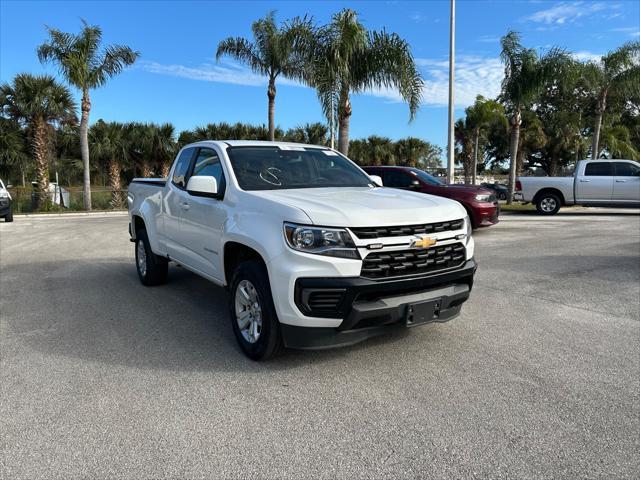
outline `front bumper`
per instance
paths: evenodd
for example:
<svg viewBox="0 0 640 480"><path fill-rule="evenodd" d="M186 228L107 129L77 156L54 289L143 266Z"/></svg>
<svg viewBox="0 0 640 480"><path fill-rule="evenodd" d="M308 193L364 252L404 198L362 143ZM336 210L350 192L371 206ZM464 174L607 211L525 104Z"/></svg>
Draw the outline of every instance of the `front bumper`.
<svg viewBox="0 0 640 480"><path fill-rule="evenodd" d="M309 327L281 324L281 328L285 345L290 348L307 349L318 349L355 344L368 338L406 327L409 306L413 304L424 304L431 308L429 316L423 323L445 322L454 318L459 314L462 305L468 298L473 285L473 278L476 268L475 260L469 259L461 269L430 276L387 281L370 280L362 277L350 278L301 278L296 281L295 294L296 304L300 310L315 317L323 316L342 319L339 327ZM319 305L324 306L324 312L319 312L309 301L317 292L326 293L325 297L320 296ZM329 302L334 308L326 308Z"/></svg>
<svg viewBox="0 0 640 480"><path fill-rule="evenodd" d="M499 221L500 206L498 200L492 203L486 202L471 203L469 206L474 228L487 227L498 223Z"/></svg>
<svg viewBox="0 0 640 480"><path fill-rule="evenodd" d="M1 198L0 201L0 217L3 217L10 213L11 213L11 199L7 198Z"/></svg>

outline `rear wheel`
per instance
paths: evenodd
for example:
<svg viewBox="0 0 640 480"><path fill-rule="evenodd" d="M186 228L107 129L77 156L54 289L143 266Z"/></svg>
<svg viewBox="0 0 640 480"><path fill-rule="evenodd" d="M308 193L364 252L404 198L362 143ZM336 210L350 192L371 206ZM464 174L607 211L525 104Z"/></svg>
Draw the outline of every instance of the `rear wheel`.
<svg viewBox="0 0 640 480"><path fill-rule="evenodd" d="M235 270L231 284L229 299L230 316L234 333L240 347L247 356L254 360L266 360L276 355L282 348L282 339L278 320L272 298L267 271L263 264L256 260L248 260L240 264Z"/></svg>
<svg viewBox="0 0 640 480"><path fill-rule="evenodd" d="M138 230L136 234L135 252L136 264L138 275L142 284L146 286L153 286L166 283L168 271L168 260L153 253L151 249L146 230Z"/></svg>
<svg viewBox="0 0 640 480"><path fill-rule="evenodd" d="M539 214L546 215L552 215L556 214L559 210L561 206L561 201L559 197L555 194L551 193L544 193L539 195L536 201L536 208Z"/></svg>

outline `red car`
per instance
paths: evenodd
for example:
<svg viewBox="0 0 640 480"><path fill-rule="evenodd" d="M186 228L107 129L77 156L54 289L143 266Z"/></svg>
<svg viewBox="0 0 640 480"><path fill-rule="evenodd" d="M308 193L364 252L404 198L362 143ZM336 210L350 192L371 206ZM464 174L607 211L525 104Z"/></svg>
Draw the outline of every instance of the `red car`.
<svg viewBox="0 0 640 480"><path fill-rule="evenodd" d="M473 228L485 227L498 223L499 205L495 193L488 189L476 186L468 185L446 184L435 177L417 168L399 167L366 166L362 168L369 174L381 176L385 187L400 188L449 198L460 202L466 209L472 222Z"/></svg>

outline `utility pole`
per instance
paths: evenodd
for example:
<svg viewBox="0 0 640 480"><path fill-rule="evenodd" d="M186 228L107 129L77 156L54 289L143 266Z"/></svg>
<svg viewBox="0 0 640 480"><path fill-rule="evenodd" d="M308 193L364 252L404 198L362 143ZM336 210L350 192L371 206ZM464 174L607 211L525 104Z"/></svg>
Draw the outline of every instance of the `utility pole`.
<svg viewBox="0 0 640 480"><path fill-rule="evenodd" d="M447 159L447 183L454 184L454 165L455 161L454 156L455 149L454 126L454 73L455 63L454 59L455 53L455 0L450 0L450 38L449 61L449 82L448 115L448 136Z"/></svg>

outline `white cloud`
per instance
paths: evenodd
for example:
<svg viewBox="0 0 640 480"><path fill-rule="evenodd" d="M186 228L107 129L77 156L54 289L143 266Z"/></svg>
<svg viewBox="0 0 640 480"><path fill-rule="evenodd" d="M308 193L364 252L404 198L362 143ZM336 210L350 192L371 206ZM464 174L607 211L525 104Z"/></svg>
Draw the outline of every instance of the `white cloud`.
<svg viewBox="0 0 640 480"><path fill-rule="evenodd" d="M620 5L610 2L603 2L589 3L582 1L574 1L570 2L561 2L549 8L537 11L524 19L539 23L561 25L574 22L580 18L590 16L598 12L609 9L617 9Z"/></svg>
<svg viewBox="0 0 640 480"><path fill-rule="evenodd" d="M457 107L466 107L474 102L476 95L480 94L488 98L493 98L499 94L504 70L499 58L460 55L456 59L456 85L455 102ZM194 80L221 83L260 87L267 85L267 78L254 73L244 66L229 62L222 64L204 63L195 67L176 64L163 64L156 62L146 61L139 64L142 69L150 73L173 76ZM433 106L446 106L448 102L448 59L416 58L416 62L425 80L423 95L423 104ZM398 92L392 89L376 89L364 93L395 102L402 100ZM277 84L304 87L301 83L280 77Z"/></svg>
<svg viewBox="0 0 640 480"><path fill-rule="evenodd" d="M634 37L639 37L640 35L640 29L637 27L621 27L617 28L613 28L608 31L614 32L618 32L625 33L629 34L629 36Z"/></svg>
<svg viewBox="0 0 640 480"><path fill-rule="evenodd" d="M222 83L252 86L267 86L267 78L253 72L249 69L238 64L227 62L220 64L204 63L196 67L192 67L176 64L162 64L155 62L146 61L139 63L142 69L151 73L180 77L195 80ZM301 86L300 84L285 78L279 78L278 84L296 85Z"/></svg>
<svg viewBox="0 0 640 480"><path fill-rule="evenodd" d="M463 55L456 57L455 74L455 107L465 107L473 104L477 95L482 95L487 98L494 98L499 94L502 80L504 75L504 68L499 58ZM421 58L414 59L421 70L425 81L423 92L423 104L429 106L448 106L448 60ZM398 92L392 89L377 89L368 93L372 95L394 101L403 101Z"/></svg>
<svg viewBox="0 0 640 480"><path fill-rule="evenodd" d="M587 51L579 51L571 54L571 55L575 60L582 61L591 61L598 62L602 59L602 54L599 54Z"/></svg>

